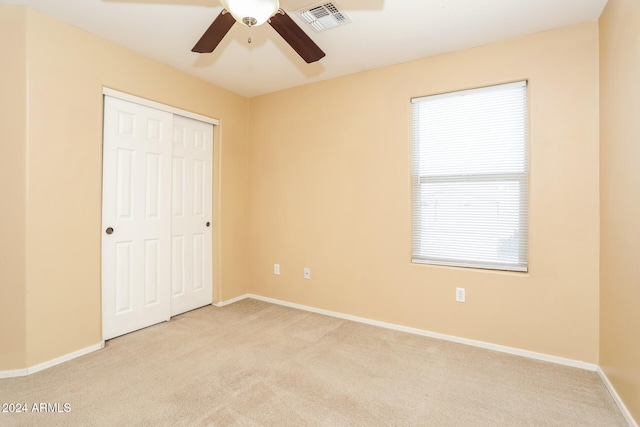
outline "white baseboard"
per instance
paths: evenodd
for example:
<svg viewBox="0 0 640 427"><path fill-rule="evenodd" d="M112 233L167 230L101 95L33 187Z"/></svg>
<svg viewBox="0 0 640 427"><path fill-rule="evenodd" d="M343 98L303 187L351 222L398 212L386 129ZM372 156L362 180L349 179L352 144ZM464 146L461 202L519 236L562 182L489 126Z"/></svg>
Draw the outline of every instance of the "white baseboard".
<svg viewBox="0 0 640 427"><path fill-rule="evenodd" d="M0 379L17 377L24 376L28 375L28 371L27 367L22 369L8 370L0 371Z"/></svg>
<svg viewBox="0 0 640 427"><path fill-rule="evenodd" d="M217 307L224 307L224 306L232 304L239 301L250 297L249 294L245 294L228 300L222 301L215 303L211 304Z"/></svg>
<svg viewBox="0 0 640 427"><path fill-rule="evenodd" d="M28 368L0 371L0 379L16 377L29 375L76 358L100 349L104 348L104 341L99 343L76 351Z"/></svg>
<svg viewBox="0 0 640 427"><path fill-rule="evenodd" d="M638 425L631 414L604 372L599 366L596 371L599 375L605 386L611 395L613 399L625 418L628 423L630 427L638 427Z"/></svg>
<svg viewBox="0 0 640 427"><path fill-rule="evenodd" d="M388 323L360 317L284 301L252 294L246 294L229 301L235 302L247 298L251 298L275 304L303 310L329 316L399 331L477 347L534 359L558 364L582 369L594 372L599 368L596 364L521 349L469 339L448 335L430 331Z"/></svg>

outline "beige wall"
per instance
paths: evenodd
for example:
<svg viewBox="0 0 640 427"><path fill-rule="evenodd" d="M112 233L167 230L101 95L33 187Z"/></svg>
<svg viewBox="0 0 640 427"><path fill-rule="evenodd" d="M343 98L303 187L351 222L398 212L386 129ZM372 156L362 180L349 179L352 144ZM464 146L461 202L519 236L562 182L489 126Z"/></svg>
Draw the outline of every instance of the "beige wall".
<svg viewBox="0 0 640 427"><path fill-rule="evenodd" d="M640 311L637 305L640 300L640 264L637 257L640 252L640 200L639 196L640 168L640 39L638 32L640 25L640 3L636 0L610 0L600 20L601 124L600 132L601 146L601 291L601 318L600 365L636 420L640 421L640 342L638 330L640 323Z"/></svg>
<svg viewBox="0 0 640 427"><path fill-rule="evenodd" d="M28 134L24 135L19 128L13 130L15 145L6 146L3 138L1 161L10 163L13 169L1 170L13 182L28 188L12 189L6 196L18 206L26 204L26 211L16 211L11 220L16 235L0 241L0 254L16 252L16 265L9 274L2 272L3 288L5 277L19 283L12 290L20 302L20 286L26 286L23 296L27 309L18 307L11 319L26 318L26 357L21 367L34 365L97 343L101 341L101 271L100 267L101 211L102 87L108 87L218 119L222 122L215 135L214 209L220 250L214 254L214 300L228 299L247 292L247 258L243 252L248 218L248 188L247 99L204 82L29 9L20 9L18 14L27 14L15 31L26 33L26 47L17 49L17 59L27 56L26 74L19 64L15 66L17 90L27 74L28 97L14 96L0 99L0 109L7 110L28 103ZM15 362L2 355L0 370L17 367ZM14 9L1 5L3 26ZM26 251L26 268L20 269L20 250ZM26 225L26 249L19 235ZM15 338L16 347L20 348L20 340Z"/></svg>
<svg viewBox="0 0 640 427"><path fill-rule="evenodd" d="M15 369L23 367L26 359L26 340L25 333L26 323L25 308L26 258L25 242L26 230L25 214L26 164L26 53L25 13L23 8L8 6L0 8L0 111L0 206L0 268L0 369Z"/></svg>
<svg viewBox="0 0 640 427"><path fill-rule="evenodd" d="M598 26L593 22L496 44L353 75L253 98L250 104L250 131L251 227L250 256L252 293L363 317L590 362L598 363L599 287ZM411 264L410 97L519 80L530 79L530 273L518 274ZM467 303L455 303L455 287L466 287ZM312 280L302 278L303 267L311 267ZM281 264L281 276L273 275L273 263Z"/></svg>

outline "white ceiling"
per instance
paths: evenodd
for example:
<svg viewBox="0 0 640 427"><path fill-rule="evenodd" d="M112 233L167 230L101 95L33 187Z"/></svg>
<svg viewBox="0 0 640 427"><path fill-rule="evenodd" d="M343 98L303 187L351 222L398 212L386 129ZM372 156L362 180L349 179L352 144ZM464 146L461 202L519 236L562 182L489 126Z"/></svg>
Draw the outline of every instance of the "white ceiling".
<svg viewBox="0 0 640 427"><path fill-rule="evenodd" d="M242 95L250 97L312 82L458 50L597 19L608 0L338 0L332 1L352 19L352 23L317 34L293 12L319 2L316 0L280 0L280 5L326 53L326 57L313 64L306 64L268 24L250 29L236 23L212 54L191 53L191 49L222 9L218 0L0 0L0 2L25 5L159 61ZM252 43L246 43L250 30Z"/></svg>

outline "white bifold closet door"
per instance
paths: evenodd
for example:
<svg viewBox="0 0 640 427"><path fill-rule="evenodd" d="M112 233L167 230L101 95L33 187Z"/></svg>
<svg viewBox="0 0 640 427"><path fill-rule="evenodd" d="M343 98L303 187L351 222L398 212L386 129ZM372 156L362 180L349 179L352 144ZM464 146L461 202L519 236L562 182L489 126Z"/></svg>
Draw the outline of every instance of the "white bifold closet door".
<svg viewBox="0 0 640 427"><path fill-rule="evenodd" d="M102 301L103 339L108 339L167 320L173 315L212 303L212 161L213 125L105 95L104 114L103 164L102 249Z"/></svg>

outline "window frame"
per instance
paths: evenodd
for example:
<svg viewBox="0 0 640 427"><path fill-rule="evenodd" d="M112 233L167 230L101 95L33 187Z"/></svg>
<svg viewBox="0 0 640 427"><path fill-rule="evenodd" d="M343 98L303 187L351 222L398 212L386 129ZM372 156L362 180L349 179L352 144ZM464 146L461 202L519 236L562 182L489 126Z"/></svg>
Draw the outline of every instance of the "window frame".
<svg viewBox="0 0 640 427"><path fill-rule="evenodd" d="M411 119L412 199L412 263L517 272L527 273L529 269L529 242L528 238L529 220L529 187L530 161L529 152L530 148L529 127L530 113L529 108L529 84L528 79L514 82L487 86L471 89L455 91L411 99L412 106ZM524 134L524 159L523 170L519 172L473 173L455 173L447 175L440 174L430 175L420 170L421 156L420 152L423 143L418 136L416 120L419 119L415 104L438 97L462 95L473 92L489 91L507 87L523 88L524 114L523 130ZM500 181L509 182L517 182L519 187L518 205L520 214L518 216L518 242L526 242L519 245L517 263L501 262L479 261L467 259L458 259L424 255L421 249L423 242L422 232L424 228L421 223L423 211L423 194L422 185L429 183L487 183Z"/></svg>

